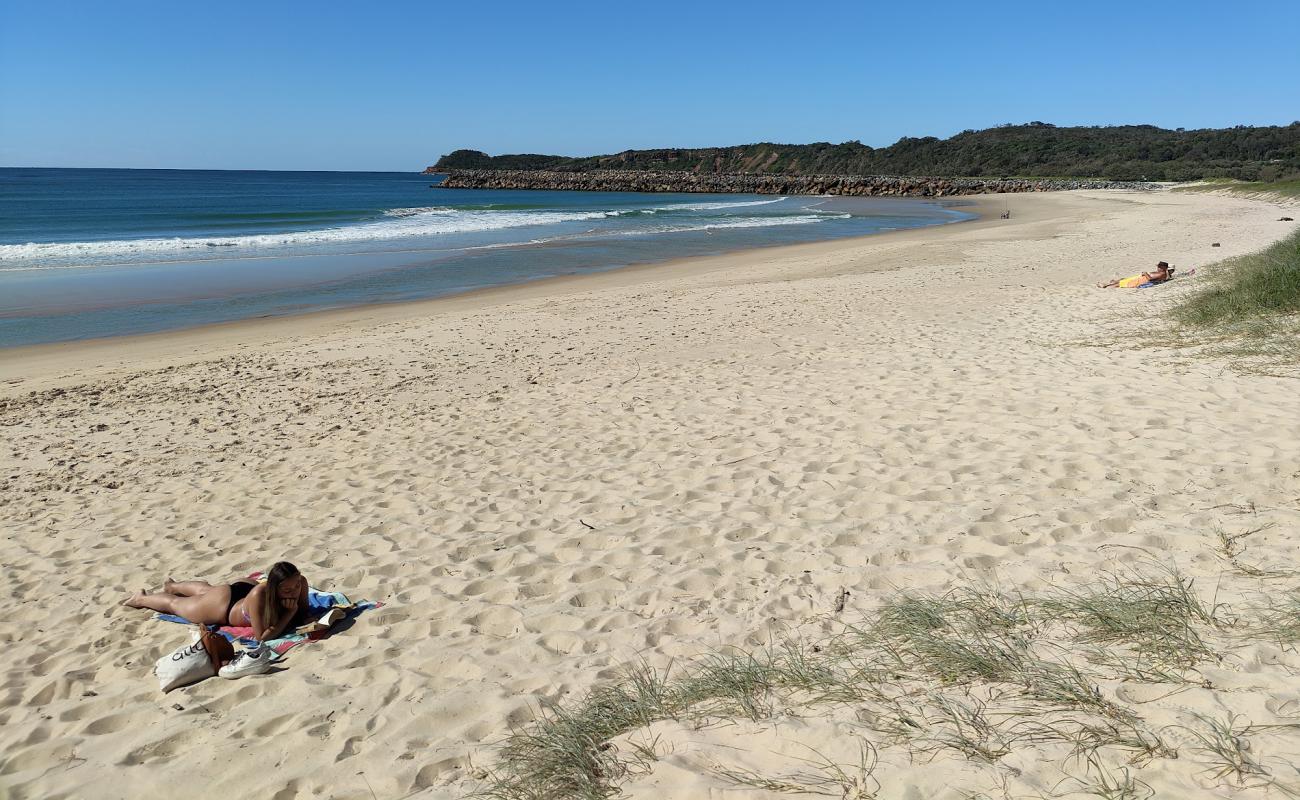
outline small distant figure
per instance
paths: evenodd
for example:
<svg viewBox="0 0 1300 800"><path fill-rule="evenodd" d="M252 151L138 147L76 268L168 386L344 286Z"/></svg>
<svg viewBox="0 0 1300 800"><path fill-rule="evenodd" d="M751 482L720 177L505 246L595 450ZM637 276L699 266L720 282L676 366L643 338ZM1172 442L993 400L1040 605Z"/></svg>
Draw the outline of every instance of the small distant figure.
<svg viewBox="0 0 1300 800"><path fill-rule="evenodd" d="M1009 209L1005 211L1000 215L1000 219L1011 219L1011 212Z"/></svg>
<svg viewBox="0 0 1300 800"><path fill-rule="evenodd" d="M1211 243L1211 247L1216 248L1221 246L1221 244L1217 242Z"/></svg>
<svg viewBox="0 0 1300 800"><path fill-rule="evenodd" d="M1289 221L1294 221L1294 219L1290 217L1284 216L1280 217L1278 221L1288 222Z"/></svg>
<svg viewBox="0 0 1300 800"><path fill-rule="evenodd" d="M1175 268L1164 261L1159 261L1154 270L1123 278L1115 279L1105 283L1099 283L1097 288L1136 288L1146 284L1157 284L1162 283L1172 278Z"/></svg>

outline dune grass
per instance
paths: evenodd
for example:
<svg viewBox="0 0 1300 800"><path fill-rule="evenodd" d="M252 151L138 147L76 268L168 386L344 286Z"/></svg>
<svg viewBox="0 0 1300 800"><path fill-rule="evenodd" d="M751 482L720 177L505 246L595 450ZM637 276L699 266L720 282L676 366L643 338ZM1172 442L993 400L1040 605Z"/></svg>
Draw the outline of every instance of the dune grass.
<svg viewBox="0 0 1300 800"><path fill-rule="evenodd" d="M1163 669L1185 669L1216 656L1198 631L1196 623L1213 624L1217 622L1216 609L1201 599L1194 590L1193 582L1171 569L1158 568L1147 574L1137 572L1106 576L1088 591L1063 591L1040 602L1042 608L1056 618L1076 623L1080 628L1079 641L1109 645L1127 644L1135 657L1131 662L1136 676L1151 681ZM1109 650L1101 649L1102 659L1111 656Z"/></svg>
<svg viewBox="0 0 1300 800"><path fill-rule="evenodd" d="M815 795L839 798L843 800L874 800L881 785L873 778L878 762L878 756L874 747L864 739L859 739L859 757L856 764L842 765L814 750L813 757L802 759L810 768L786 775L771 776L744 769L718 764L712 766L711 771L734 786L755 788L771 792L798 795Z"/></svg>
<svg viewBox="0 0 1300 800"><path fill-rule="evenodd" d="M1155 797L1155 790L1144 782L1134 777L1128 767L1113 768L1096 759L1090 759L1089 764L1092 781L1077 781L1081 784L1078 793L1108 800L1148 800Z"/></svg>
<svg viewBox="0 0 1300 800"><path fill-rule="evenodd" d="M1249 182L1226 179L1205 181L1189 186L1176 187L1174 191L1228 191L1239 194L1248 195L1268 195L1288 197L1300 197L1300 177L1289 176L1282 180Z"/></svg>
<svg viewBox="0 0 1300 800"><path fill-rule="evenodd" d="M1058 589L1033 598L969 585L940 595L904 593L861 621L815 641L785 637L755 651L733 650L708 653L682 667L661 671L642 664L573 704L546 707L535 722L509 735L478 796L503 800L602 800L619 794L618 783L654 764L657 742L636 744L627 734L668 719L700 726L739 720L763 721L838 707L852 710L859 723L860 759L841 766L817 753L804 770L768 776L718 763L709 768L726 783L782 793L866 798L878 791L879 747L902 746L911 758L934 759L944 752L992 766L1021 746L1058 742L1092 775L1078 791L1102 797L1146 797L1149 790L1128 767L1179 756L1179 750L1143 721L1140 707L1125 705L1099 688L1106 682L1180 683L1188 688L1204 681L1186 675L1203 662L1218 663L1220 642L1300 642L1300 591L1267 596L1243 615L1235 617L1174 568L1149 564L1110 573L1083 590ZM1222 724L1200 719L1188 731L1208 775L1239 780L1264 776L1245 743L1250 722L1233 718Z"/></svg>
<svg viewBox="0 0 1300 800"><path fill-rule="evenodd" d="M1193 339L1203 342L1208 335L1212 353L1230 358L1240 366L1300 363L1300 230L1261 251L1221 262L1208 268L1208 285L1189 295L1171 310L1172 316Z"/></svg>
<svg viewBox="0 0 1300 800"><path fill-rule="evenodd" d="M1184 299L1172 309L1173 318L1187 331L1211 336L1212 352L1232 359L1242 366L1254 363L1300 364L1300 229L1288 237L1261 251L1217 263L1208 268L1208 285ZM1267 199L1300 199L1300 176L1291 175L1282 180L1262 182L1212 181L1178 189L1182 191L1225 191ZM1281 216L1300 216L1295 212Z"/></svg>
<svg viewBox="0 0 1300 800"><path fill-rule="evenodd" d="M1251 194L1267 194L1280 195L1288 197L1300 197L1300 177L1293 177L1285 180L1266 182L1247 183L1228 187L1233 191Z"/></svg>
<svg viewBox="0 0 1300 800"><path fill-rule="evenodd" d="M1221 262L1212 269L1211 285L1188 298L1175 309L1175 316L1184 324L1203 327L1246 322L1263 318L1300 313L1300 230L1262 251Z"/></svg>
<svg viewBox="0 0 1300 800"><path fill-rule="evenodd" d="M628 773L630 759L607 744L611 738L675 714L677 698L670 693L666 675L646 665L640 665L628 670L620 683L596 689L576 706L547 706L535 725L513 732L500 753L501 766L479 796L504 800L522 800L526 798L579 798L593 800L610 796L614 784Z"/></svg>
<svg viewBox="0 0 1300 800"><path fill-rule="evenodd" d="M1216 778L1230 777L1241 783L1252 777L1268 775L1268 771L1259 763L1251 752L1248 737L1255 727L1248 722L1239 723L1240 716L1231 713L1221 720L1200 715L1201 728L1187 728L1199 744L1199 750L1206 756L1208 763L1207 770Z"/></svg>
<svg viewBox="0 0 1300 800"><path fill-rule="evenodd" d="M1300 644L1300 587L1280 595L1270 595L1265 598L1262 610L1253 622L1252 627L1253 634L1282 646L1292 646Z"/></svg>

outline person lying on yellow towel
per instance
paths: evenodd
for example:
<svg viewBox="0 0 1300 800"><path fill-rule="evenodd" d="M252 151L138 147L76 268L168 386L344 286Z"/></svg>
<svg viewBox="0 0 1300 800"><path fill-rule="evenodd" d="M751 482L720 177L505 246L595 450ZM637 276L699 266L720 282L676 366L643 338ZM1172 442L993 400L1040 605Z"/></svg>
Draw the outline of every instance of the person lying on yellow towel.
<svg viewBox="0 0 1300 800"><path fill-rule="evenodd" d="M1154 270L1123 278L1115 279L1105 283L1098 284L1098 288L1136 288L1148 283L1157 284L1169 280L1173 275L1175 268L1164 261L1159 261Z"/></svg>

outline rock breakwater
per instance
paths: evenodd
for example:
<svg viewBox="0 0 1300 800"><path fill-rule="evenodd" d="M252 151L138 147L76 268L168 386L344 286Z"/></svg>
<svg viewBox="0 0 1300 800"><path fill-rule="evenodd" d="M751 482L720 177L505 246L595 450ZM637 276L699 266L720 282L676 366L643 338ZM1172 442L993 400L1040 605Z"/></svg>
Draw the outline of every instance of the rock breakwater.
<svg viewBox="0 0 1300 800"><path fill-rule="evenodd" d="M704 193L736 193L778 195L832 195L855 196L934 197L997 193L1014 193L1093 189L1119 189L1140 190L1154 188L1152 183L1063 179L1005 179L875 176L816 175L799 176L618 170L580 172L520 170L452 170L439 188Z"/></svg>

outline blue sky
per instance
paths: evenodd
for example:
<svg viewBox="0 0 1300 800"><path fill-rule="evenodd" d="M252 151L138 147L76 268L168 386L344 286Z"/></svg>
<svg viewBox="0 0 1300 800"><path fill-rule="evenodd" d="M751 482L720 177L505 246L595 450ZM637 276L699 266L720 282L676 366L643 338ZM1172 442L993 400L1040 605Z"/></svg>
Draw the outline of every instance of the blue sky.
<svg viewBox="0 0 1300 800"><path fill-rule="evenodd" d="M0 165L279 169L418 170L454 148L586 155L642 147L857 140L882 147L905 135L950 135L963 129L1036 119L1063 125L1145 123L1187 128L1290 123L1300 117L1300 2L976 2L877 3L867 2L462 2L81 2L0 0Z"/></svg>

